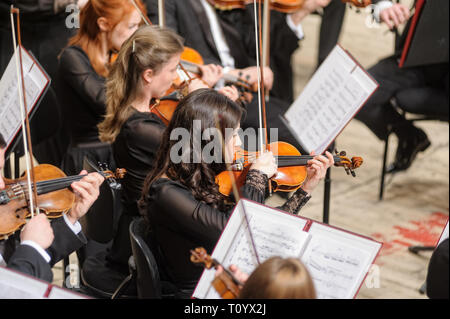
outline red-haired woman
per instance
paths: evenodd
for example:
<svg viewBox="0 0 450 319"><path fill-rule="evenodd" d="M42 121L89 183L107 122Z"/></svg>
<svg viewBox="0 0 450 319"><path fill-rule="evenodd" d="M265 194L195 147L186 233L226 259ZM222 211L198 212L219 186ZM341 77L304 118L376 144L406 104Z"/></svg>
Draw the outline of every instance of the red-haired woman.
<svg viewBox="0 0 450 319"><path fill-rule="evenodd" d="M86 155L94 163L101 162L114 163L110 145L99 141L97 124L102 121L106 108L105 79L108 75L113 54L118 51L122 45L137 29L143 20L131 0L89 0L80 13L80 28L75 36L71 38L67 46L60 55L57 85L57 94L64 111L66 128L71 138L70 145L63 161L63 168L67 174L75 174L82 169L83 159ZM136 5L145 13L145 8L140 0L135 0Z"/></svg>

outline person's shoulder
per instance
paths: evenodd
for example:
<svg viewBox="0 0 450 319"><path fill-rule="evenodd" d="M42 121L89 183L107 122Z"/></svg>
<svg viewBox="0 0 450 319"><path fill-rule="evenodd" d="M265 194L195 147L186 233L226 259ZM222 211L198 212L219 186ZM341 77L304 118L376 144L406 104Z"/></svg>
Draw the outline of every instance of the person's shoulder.
<svg viewBox="0 0 450 319"><path fill-rule="evenodd" d="M59 62L60 66L69 70L73 70L77 68L78 65L82 64L87 66L87 65L91 66L90 60L89 59L86 53L78 46L72 45L74 46L69 46L65 48L64 48L59 57Z"/></svg>
<svg viewBox="0 0 450 319"><path fill-rule="evenodd" d="M159 178L158 180L154 181L150 187L149 193L152 193L157 201L162 202L171 202L175 200L181 196L186 196L191 197L192 195L188 188L184 185L177 181L172 180L167 178Z"/></svg>
<svg viewBox="0 0 450 319"><path fill-rule="evenodd" d="M147 135L149 130L164 130L165 126L163 122L154 114L149 112L139 112L135 110L126 121L123 126L123 130L126 134L128 138L133 137L138 137Z"/></svg>
<svg viewBox="0 0 450 319"><path fill-rule="evenodd" d="M81 47L74 45L70 45L72 46L68 46L62 50L60 57L61 59L66 58L84 58L88 59L88 57L87 55Z"/></svg>

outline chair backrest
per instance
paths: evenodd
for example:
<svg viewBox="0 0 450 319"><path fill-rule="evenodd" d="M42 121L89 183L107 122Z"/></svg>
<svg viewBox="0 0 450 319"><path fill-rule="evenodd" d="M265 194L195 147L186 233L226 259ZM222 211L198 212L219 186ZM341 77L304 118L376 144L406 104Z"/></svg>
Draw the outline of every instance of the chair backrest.
<svg viewBox="0 0 450 319"><path fill-rule="evenodd" d="M156 260L145 239L149 239L148 232L148 225L143 218L139 218L132 221L130 225L130 238L133 255L136 267L137 277L136 281L138 296L141 299L158 299L162 298L161 285L160 277Z"/></svg>
<svg viewBox="0 0 450 319"><path fill-rule="evenodd" d="M441 121L448 121L449 113L449 105L448 94L445 90L429 87L423 87L421 88L410 88L399 91L395 97L398 107L404 111L410 113L428 116Z"/></svg>
<svg viewBox="0 0 450 319"><path fill-rule="evenodd" d="M123 209L120 198L120 190L114 189L105 181L100 188L100 193L98 198L94 203L87 214L80 220L86 237L103 244L110 242L113 238L116 231L118 221ZM89 161L85 158L83 168L90 172L96 171L95 169Z"/></svg>

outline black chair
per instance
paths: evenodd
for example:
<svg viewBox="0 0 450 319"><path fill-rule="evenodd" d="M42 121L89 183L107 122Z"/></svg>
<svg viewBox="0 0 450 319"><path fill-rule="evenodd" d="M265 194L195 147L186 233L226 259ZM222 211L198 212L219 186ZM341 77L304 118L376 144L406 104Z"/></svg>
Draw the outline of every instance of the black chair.
<svg viewBox="0 0 450 319"><path fill-rule="evenodd" d="M106 180L100 187L100 193L98 198L94 203L87 214L80 219L83 231L88 240L88 244L77 251L77 254L81 271L81 284L95 295L101 298L111 298L114 293L104 291L90 282L90 278L95 278L97 274L86 274L84 271L85 262L90 256L94 259L88 263L93 267L88 267L89 270L97 268L91 263L95 260L96 262L107 255L109 249L117 229L119 219L123 209L120 198L120 189L112 187ZM95 172L98 168L85 157L83 168L90 172ZM64 259L64 272L68 263L68 259Z"/></svg>
<svg viewBox="0 0 450 319"><path fill-rule="evenodd" d="M427 87L423 88L410 88L399 91L391 100L391 105L400 110L404 115L411 114L416 117L408 118L406 122L413 123L420 121L438 121L449 122L449 109L448 94L443 90ZM389 133L385 141L385 144L381 177L379 196L380 201L383 199L387 161L387 156L389 144L389 137L396 127L395 125L388 128Z"/></svg>
<svg viewBox="0 0 450 319"><path fill-rule="evenodd" d="M169 282L161 280L155 256L150 248L155 246L147 240L151 240L149 234L148 225L142 217L133 221L130 225L130 236L134 261L136 269L133 279L133 271L127 280L136 280L137 291L139 299L150 299L175 298L177 291L176 287Z"/></svg>

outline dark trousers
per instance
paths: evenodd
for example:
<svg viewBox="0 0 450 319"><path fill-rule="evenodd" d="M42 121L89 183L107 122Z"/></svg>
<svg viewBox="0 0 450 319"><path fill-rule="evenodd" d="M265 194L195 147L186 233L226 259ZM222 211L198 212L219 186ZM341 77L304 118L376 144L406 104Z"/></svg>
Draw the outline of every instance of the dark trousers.
<svg viewBox="0 0 450 319"><path fill-rule="evenodd" d="M415 127L407 122L404 117L395 110L390 103L390 99L398 92L404 89L413 88L419 88L436 85L443 76L444 72L449 72L438 65L434 66L405 68L399 69L396 57L393 56L380 61L368 71L380 85L378 89L374 93L356 116L356 118L362 122L380 139L384 139L387 137L389 124L403 124L395 133L400 137L406 136Z"/></svg>
<svg viewBox="0 0 450 319"><path fill-rule="evenodd" d="M430 260L427 277L426 283L427 289L427 294L429 298L436 299L449 299L449 239L447 238L437 247L432 256Z"/></svg>
<svg viewBox="0 0 450 319"><path fill-rule="evenodd" d="M332 0L327 7L324 8L323 13L320 29L319 45L318 64L319 66L321 64L332 50L337 43L339 38L342 26L344 19L346 9L346 5L340 0Z"/></svg>

